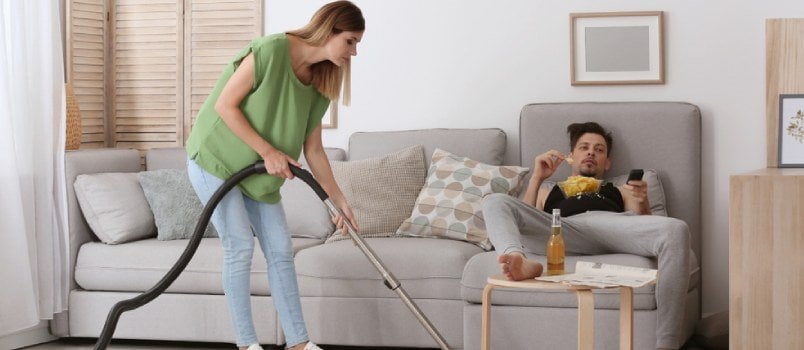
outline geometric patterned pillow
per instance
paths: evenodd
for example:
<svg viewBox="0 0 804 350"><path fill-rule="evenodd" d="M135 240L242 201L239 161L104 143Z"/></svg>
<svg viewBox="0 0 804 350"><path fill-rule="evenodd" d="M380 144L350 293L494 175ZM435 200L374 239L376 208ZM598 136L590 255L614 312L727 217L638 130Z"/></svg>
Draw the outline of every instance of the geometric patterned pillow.
<svg viewBox="0 0 804 350"><path fill-rule="evenodd" d="M398 235L444 238L467 241L487 250L492 248L487 236L482 210L482 197L492 193L505 193L513 196L518 192L529 169L517 166L495 166L481 163L468 158L455 155L437 148L433 154L425 184L418 196L410 217L404 221L397 231Z"/></svg>

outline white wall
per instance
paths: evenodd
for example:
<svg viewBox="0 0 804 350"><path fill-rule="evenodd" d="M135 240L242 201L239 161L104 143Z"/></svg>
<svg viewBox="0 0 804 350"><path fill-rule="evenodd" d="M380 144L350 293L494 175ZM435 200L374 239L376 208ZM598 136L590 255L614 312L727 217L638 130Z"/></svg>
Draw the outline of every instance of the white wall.
<svg viewBox="0 0 804 350"><path fill-rule="evenodd" d="M367 30L353 62L352 106L341 110L337 130L325 130L324 145L346 148L349 135L356 131L399 130L438 127L500 127L508 134L508 162L519 162L517 122L521 106L533 102L586 101L686 101L700 106L703 119L703 230L702 253L704 314L728 309L728 185L729 175L765 166L765 18L804 17L802 0L742 1L711 0L707 1L670 1L518 0L514 1L352 0L362 9L367 22ZM569 80L569 12L664 10L665 11L666 84L662 85L587 87L572 87ZM301 27L324 1L265 0L265 34Z"/></svg>

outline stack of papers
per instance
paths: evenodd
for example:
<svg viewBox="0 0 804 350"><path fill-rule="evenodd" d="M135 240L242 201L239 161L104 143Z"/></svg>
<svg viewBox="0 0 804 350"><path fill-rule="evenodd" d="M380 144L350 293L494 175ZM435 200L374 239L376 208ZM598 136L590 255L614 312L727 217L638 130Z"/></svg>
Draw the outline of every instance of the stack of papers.
<svg viewBox="0 0 804 350"><path fill-rule="evenodd" d="M657 276L657 270L653 269L607 264L582 261L577 261L574 273L561 275L537 277L535 280L557 282L572 285L579 285L602 288L621 286L626 286L636 288L644 286L651 283L655 283Z"/></svg>

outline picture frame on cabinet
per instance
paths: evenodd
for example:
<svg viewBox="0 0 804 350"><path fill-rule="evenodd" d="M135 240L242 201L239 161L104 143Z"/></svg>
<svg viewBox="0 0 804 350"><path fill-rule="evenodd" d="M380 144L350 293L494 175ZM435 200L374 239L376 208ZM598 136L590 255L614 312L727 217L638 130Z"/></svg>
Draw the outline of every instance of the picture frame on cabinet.
<svg viewBox="0 0 804 350"><path fill-rule="evenodd" d="M797 168L804 168L804 94L779 94L779 101L778 158L778 167Z"/></svg>

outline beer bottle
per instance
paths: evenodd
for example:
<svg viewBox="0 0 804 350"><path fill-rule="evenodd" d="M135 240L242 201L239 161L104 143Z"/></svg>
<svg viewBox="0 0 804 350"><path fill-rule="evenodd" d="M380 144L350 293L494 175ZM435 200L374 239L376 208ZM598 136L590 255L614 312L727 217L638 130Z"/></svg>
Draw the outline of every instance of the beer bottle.
<svg viewBox="0 0 804 350"><path fill-rule="evenodd" d="M564 274L565 248L563 237L561 233L561 222L560 209L553 209L552 216L551 235L547 244L547 275L559 275Z"/></svg>

